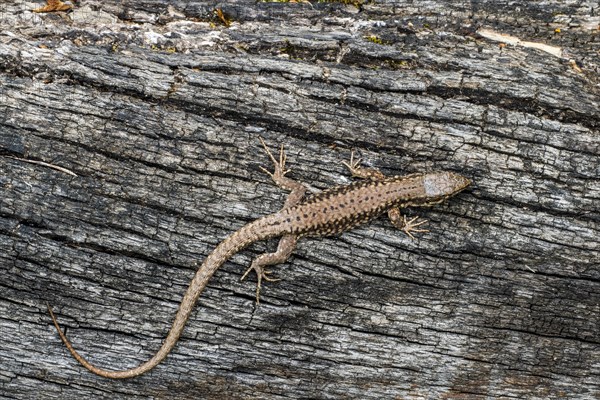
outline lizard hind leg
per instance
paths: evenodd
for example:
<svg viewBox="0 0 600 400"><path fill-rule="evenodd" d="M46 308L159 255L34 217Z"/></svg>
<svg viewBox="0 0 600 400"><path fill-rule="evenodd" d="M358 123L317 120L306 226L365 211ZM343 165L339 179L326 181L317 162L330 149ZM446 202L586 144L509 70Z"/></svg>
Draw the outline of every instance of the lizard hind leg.
<svg viewBox="0 0 600 400"><path fill-rule="evenodd" d="M274 171L272 172L261 166L261 170L270 176L279 188L290 191L283 208L289 208L299 203L304 198L307 188L301 183L287 177L285 175L291 171L291 170L285 168L286 157L283 144L282 144L280 149L279 160L276 159L266 145L265 141L260 137L258 138L263 146L265 151L273 163L274 165Z"/></svg>
<svg viewBox="0 0 600 400"><path fill-rule="evenodd" d="M259 300L262 280L269 281L277 281L281 279L269 277L270 271L265 269L266 266L279 264L285 262L290 256L296 247L298 238L297 235L287 234L280 239L276 252L263 254L254 259L251 265L242 276L241 281L252 271L256 271L257 276L256 299L256 303L259 304Z"/></svg>

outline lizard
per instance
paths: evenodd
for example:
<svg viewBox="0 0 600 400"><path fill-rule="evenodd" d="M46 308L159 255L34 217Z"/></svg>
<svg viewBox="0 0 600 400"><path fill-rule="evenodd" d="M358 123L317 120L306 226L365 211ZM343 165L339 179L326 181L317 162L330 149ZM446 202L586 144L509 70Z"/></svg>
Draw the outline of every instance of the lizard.
<svg viewBox="0 0 600 400"><path fill-rule="evenodd" d="M58 11L67 11L72 9L71 5L66 4L59 0L47 0L47 5L39 8L33 9L32 12L39 13L44 13Z"/></svg>
<svg viewBox="0 0 600 400"><path fill-rule="evenodd" d="M411 206L430 206L440 203L472 184L471 180L454 172L442 171L387 177L377 169L360 167L361 159L355 160L353 151L349 162L343 162L353 177L363 178L347 185L339 186L306 196L306 186L286 176L291 171L285 167L286 157L282 143L277 161L263 139L259 138L263 148L274 165L273 173L261 166L262 170L270 176L277 186L290 192L281 210L249 223L227 237L209 254L197 270L184 295L169 331L159 350L147 361L133 368L121 370L102 369L90 363L76 351L60 327L51 306L47 305L53 323L62 341L74 358L90 371L102 377L118 379L135 377L149 371L161 362L175 346L197 301L213 274L232 256L254 242L277 237L281 237L276 251L257 256L243 275L242 280L253 270L257 275L256 300L258 304L262 281L277 281L265 267L285 262L291 255L301 237L319 237L336 235L369 221L386 212L392 224L414 239L412 232L428 232L422 226L427 220L417 221L418 217L407 219L399 209Z"/></svg>

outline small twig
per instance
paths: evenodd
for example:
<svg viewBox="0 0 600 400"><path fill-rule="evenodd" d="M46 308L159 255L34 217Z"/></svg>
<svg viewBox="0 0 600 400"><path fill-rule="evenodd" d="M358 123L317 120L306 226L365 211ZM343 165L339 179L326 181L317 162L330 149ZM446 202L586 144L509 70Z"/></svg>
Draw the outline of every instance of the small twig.
<svg viewBox="0 0 600 400"><path fill-rule="evenodd" d="M531 272L536 273L536 271L528 266L526 265L525 264L525 268L529 269Z"/></svg>
<svg viewBox="0 0 600 400"><path fill-rule="evenodd" d="M21 161L33 164L35 164L51 168L68 174L76 177L79 176L70 170L66 169L66 168L51 164L42 161L32 160L26 159L13 156L8 156L8 157Z"/></svg>

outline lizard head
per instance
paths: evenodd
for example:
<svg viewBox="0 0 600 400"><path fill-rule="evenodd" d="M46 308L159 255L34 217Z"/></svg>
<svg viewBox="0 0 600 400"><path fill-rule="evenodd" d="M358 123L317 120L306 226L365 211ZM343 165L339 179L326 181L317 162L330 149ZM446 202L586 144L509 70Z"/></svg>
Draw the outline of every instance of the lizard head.
<svg viewBox="0 0 600 400"><path fill-rule="evenodd" d="M438 199L442 200L459 192L471 184L471 180L461 175L451 172L442 171L438 172L434 172L423 175L423 186L427 197L434 199Z"/></svg>

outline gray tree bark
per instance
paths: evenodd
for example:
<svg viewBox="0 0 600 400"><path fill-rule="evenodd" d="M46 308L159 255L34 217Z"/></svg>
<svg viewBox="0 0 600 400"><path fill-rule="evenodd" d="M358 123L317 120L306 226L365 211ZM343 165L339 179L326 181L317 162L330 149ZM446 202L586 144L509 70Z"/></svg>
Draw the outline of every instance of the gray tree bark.
<svg viewBox="0 0 600 400"><path fill-rule="evenodd" d="M397 1L288 3L244 1L81 1L70 12L32 14L43 2L7 1L0 8L0 398L118 398L221 399L348 398L367 399L600 398L600 131L598 61L599 18L596 1L560 2L449 1L427 2ZM174 352L152 372L132 380L112 381L91 374L70 357L51 324L45 303L54 305L59 321L78 350L98 366L121 370L148 360L164 338L183 293L199 262L226 236L249 221L280 209L285 196L258 167L271 167L257 140L261 135L273 149L284 142L292 175L317 190L351 181L342 163L355 148L366 163L392 175L437 169L454 170L475 180L473 187L439 207L408 210L430 220L428 232L411 241L383 219L335 238L302 240L290 261L274 269L283 281L265 284L259 308L254 305L254 279L238 282L252 258L275 247L275 242L257 243L229 260L212 279Z"/></svg>

